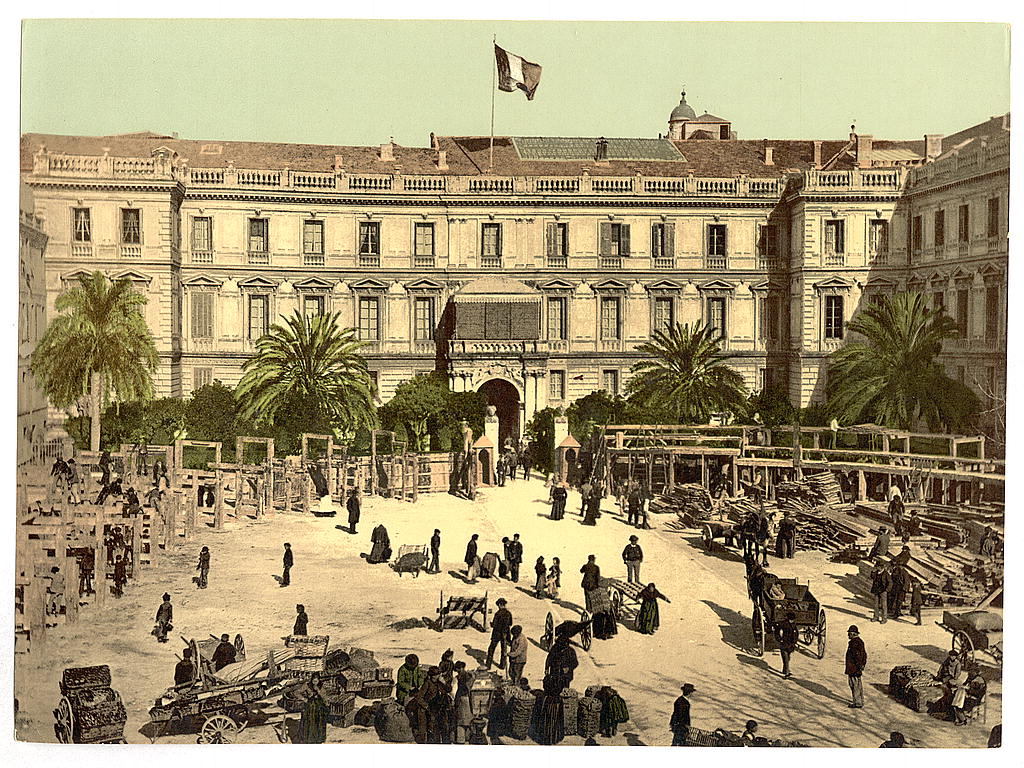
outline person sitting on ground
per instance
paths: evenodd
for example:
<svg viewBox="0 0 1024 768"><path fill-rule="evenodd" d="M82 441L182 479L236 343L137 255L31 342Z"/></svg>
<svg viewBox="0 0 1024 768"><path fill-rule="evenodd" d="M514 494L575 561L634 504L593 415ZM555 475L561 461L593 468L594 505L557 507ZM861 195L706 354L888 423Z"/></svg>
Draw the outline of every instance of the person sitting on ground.
<svg viewBox="0 0 1024 768"><path fill-rule="evenodd" d="M745 729L741 737L742 742L744 747L755 746L757 737L756 735L758 728L758 723L753 720L748 720L745 725Z"/></svg>
<svg viewBox="0 0 1024 768"><path fill-rule="evenodd" d="M888 740L880 744L880 748L906 748L906 738L901 732L897 731L891 732Z"/></svg>

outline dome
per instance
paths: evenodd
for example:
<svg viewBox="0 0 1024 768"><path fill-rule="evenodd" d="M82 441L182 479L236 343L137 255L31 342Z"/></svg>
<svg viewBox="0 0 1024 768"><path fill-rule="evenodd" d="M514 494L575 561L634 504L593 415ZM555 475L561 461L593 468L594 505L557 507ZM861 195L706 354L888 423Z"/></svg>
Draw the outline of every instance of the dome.
<svg viewBox="0 0 1024 768"><path fill-rule="evenodd" d="M675 107L670 115L669 122L692 120L696 118L696 112L686 103L685 96L685 90L681 94L681 100L678 106Z"/></svg>

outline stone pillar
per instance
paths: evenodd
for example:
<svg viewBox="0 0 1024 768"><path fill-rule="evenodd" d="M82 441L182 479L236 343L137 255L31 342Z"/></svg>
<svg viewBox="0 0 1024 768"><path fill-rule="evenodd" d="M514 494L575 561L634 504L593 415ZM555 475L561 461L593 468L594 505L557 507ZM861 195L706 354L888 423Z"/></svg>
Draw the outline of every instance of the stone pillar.
<svg viewBox="0 0 1024 768"><path fill-rule="evenodd" d="M178 543L177 527L180 517L181 503L180 494L176 491L168 490L166 498L166 516L164 536L165 548L170 551L171 546Z"/></svg>
<svg viewBox="0 0 1024 768"><path fill-rule="evenodd" d="M497 451L502 449L499 441L499 420L497 416L489 413L485 418L484 434L492 443Z"/></svg>

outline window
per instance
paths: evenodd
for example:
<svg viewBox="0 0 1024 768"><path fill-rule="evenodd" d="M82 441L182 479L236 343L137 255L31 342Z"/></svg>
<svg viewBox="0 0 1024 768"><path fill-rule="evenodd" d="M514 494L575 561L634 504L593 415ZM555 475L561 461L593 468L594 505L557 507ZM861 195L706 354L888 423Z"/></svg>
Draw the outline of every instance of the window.
<svg viewBox="0 0 1024 768"><path fill-rule="evenodd" d="M483 223L481 230L481 253L482 259L481 266L488 267L500 266L501 257L502 253L501 248L501 225L496 223Z"/></svg>
<svg viewBox="0 0 1024 768"><path fill-rule="evenodd" d="M936 248L940 248L944 246L945 240L944 234L945 232L945 221L944 210L939 209L934 213L934 244Z"/></svg>
<svg viewBox="0 0 1024 768"><path fill-rule="evenodd" d="M621 267L621 258L630 254L630 225L618 222L601 222L600 227L599 255L601 266L605 268L614 268Z"/></svg>
<svg viewBox="0 0 1024 768"><path fill-rule="evenodd" d="M358 254L362 256L380 256L380 222L372 222L359 222Z"/></svg>
<svg viewBox="0 0 1024 768"><path fill-rule="evenodd" d="M193 390L198 390L205 386L212 384L213 378L213 369L209 367L195 367L193 373Z"/></svg>
<svg viewBox="0 0 1024 768"><path fill-rule="evenodd" d="M416 223L414 229L414 266L421 267L428 267L433 266L435 251L434 223Z"/></svg>
<svg viewBox="0 0 1024 768"><path fill-rule="evenodd" d="M825 223L824 253L828 256L842 256L845 252L845 240L844 221L840 220L827 220Z"/></svg>
<svg viewBox="0 0 1024 768"><path fill-rule="evenodd" d="M559 401L565 399L565 370L553 370L549 372L549 399Z"/></svg>
<svg viewBox="0 0 1024 768"><path fill-rule="evenodd" d="M727 232L726 225L722 224L712 224L708 226L708 256L726 257L727 253Z"/></svg>
<svg viewBox="0 0 1024 768"><path fill-rule="evenodd" d="M918 216L913 217L912 226L912 247L913 251L920 251L922 247L923 231L922 218L919 214Z"/></svg>
<svg viewBox="0 0 1024 768"><path fill-rule="evenodd" d="M191 338L199 338L208 339L213 337L213 300L215 295L211 292L204 291L191 294Z"/></svg>
<svg viewBox="0 0 1024 768"><path fill-rule="evenodd" d="M303 255L324 256L324 222L321 220L308 220L303 222Z"/></svg>
<svg viewBox="0 0 1024 768"><path fill-rule="evenodd" d="M995 342L998 338L1000 319L1000 292L998 287L992 286L985 288L985 340L988 342Z"/></svg>
<svg viewBox="0 0 1024 768"><path fill-rule="evenodd" d="M617 395L619 390L619 370L604 370L602 373L602 388L610 395Z"/></svg>
<svg viewBox="0 0 1024 768"><path fill-rule="evenodd" d="M325 314L325 297L322 295L305 295L303 298L303 307L304 315L307 321L311 322L317 317Z"/></svg>
<svg viewBox="0 0 1024 768"><path fill-rule="evenodd" d="M269 296L261 294L249 295L249 338L252 342L257 340L266 334L269 326Z"/></svg>
<svg viewBox="0 0 1024 768"><path fill-rule="evenodd" d="M551 340L564 340L567 334L566 321L566 309L567 299L564 297L548 297L546 302L547 312L547 338Z"/></svg>
<svg viewBox="0 0 1024 768"><path fill-rule="evenodd" d="M779 335L778 332L779 308L779 297L775 295L769 295L759 298L759 338L764 341L777 339Z"/></svg>
<svg viewBox="0 0 1024 768"><path fill-rule="evenodd" d="M248 249L249 253L264 254L268 252L268 220L264 218L254 218L249 220Z"/></svg>
<svg viewBox="0 0 1024 768"><path fill-rule="evenodd" d="M712 297L707 300L707 322L715 333L716 336L723 339L726 337L726 299L723 297Z"/></svg>
<svg viewBox="0 0 1024 768"><path fill-rule="evenodd" d="M936 291L933 295L933 308L935 312L940 313L944 312L944 291Z"/></svg>
<svg viewBox="0 0 1024 768"><path fill-rule="evenodd" d="M887 221L879 219L874 219L869 222L869 253L874 256L883 255L887 255L889 250L889 230Z"/></svg>
<svg viewBox="0 0 1024 768"><path fill-rule="evenodd" d="M653 330L666 332L670 329L674 322L674 302L672 297L657 297L654 301L654 326Z"/></svg>
<svg viewBox="0 0 1024 768"><path fill-rule="evenodd" d="M958 226L958 239L960 243L965 243L969 241L970 237L969 204L964 204L959 207Z"/></svg>
<svg viewBox="0 0 1024 768"><path fill-rule="evenodd" d="M825 296L824 313L824 335L825 339L829 339L842 340L843 334L844 297L835 295L837 296Z"/></svg>
<svg viewBox="0 0 1024 768"><path fill-rule="evenodd" d="M136 245L141 244L140 210L135 208L121 209L121 237L122 243Z"/></svg>
<svg viewBox="0 0 1024 768"><path fill-rule="evenodd" d="M665 223L653 223L651 233L651 253L655 267L670 268L674 265L674 225Z"/></svg>
<svg viewBox="0 0 1024 768"><path fill-rule="evenodd" d="M759 374L758 378L759 382L759 390L762 392L769 390L772 386L773 379L772 374L772 369L764 367L759 369Z"/></svg>
<svg viewBox="0 0 1024 768"><path fill-rule="evenodd" d="M776 225L760 225L758 233L757 249L759 258L759 268L767 268L773 265L778 257L778 229Z"/></svg>
<svg viewBox="0 0 1024 768"><path fill-rule="evenodd" d="M617 297L606 297L601 297L600 308L601 332L601 339L606 340L616 340L620 339L620 299Z"/></svg>
<svg viewBox="0 0 1024 768"><path fill-rule="evenodd" d="M359 302L359 338L363 340L376 341L379 339L379 301L378 297L360 297Z"/></svg>
<svg viewBox="0 0 1024 768"><path fill-rule="evenodd" d="M212 217L192 217L191 242L191 247L193 252L212 252Z"/></svg>
<svg viewBox="0 0 1024 768"><path fill-rule="evenodd" d="M91 211L87 208L73 208L73 241L77 243L87 243L91 242Z"/></svg>
<svg viewBox="0 0 1024 768"><path fill-rule="evenodd" d="M564 222L547 223L546 234L546 253L549 267L567 267L569 247L568 236L568 224Z"/></svg>
<svg viewBox="0 0 1024 768"><path fill-rule="evenodd" d="M1000 201L998 197L988 199L987 208L987 237L991 238L999 236L999 217Z"/></svg>
<svg viewBox="0 0 1024 768"><path fill-rule="evenodd" d="M418 341L428 341L434 339L435 328L434 305L435 307L434 299L430 297L417 297L414 301L414 339Z"/></svg>
<svg viewBox="0 0 1024 768"><path fill-rule="evenodd" d="M956 321L961 336L966 338L968 334L968 317L969 291L965 289L961 289L957 291L957 314Z"/></svg>

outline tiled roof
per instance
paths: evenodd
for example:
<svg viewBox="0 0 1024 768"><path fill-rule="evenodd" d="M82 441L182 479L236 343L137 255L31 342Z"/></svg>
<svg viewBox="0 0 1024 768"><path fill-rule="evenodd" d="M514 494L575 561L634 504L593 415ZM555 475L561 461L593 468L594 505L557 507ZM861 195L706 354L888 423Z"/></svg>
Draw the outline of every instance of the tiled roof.
<svg viewBox="0 0 1024 768"><path fill-rule="evenodd" d="M700 129L695 131L687 137L687 140L715 140L717 138L712 132L702 129Z"/></svg>
<svg viewBox="0 0 1024 768"><path fill-rule="evenodd" d="M705 112L705 113L697 117L690 122L710 122L727 123L732 122L713 115L709 113Z"/></svg>
<svg viewBox="0 0 1024 768"><path fill-rule="evenodd" d="M85 137L27 133L21 137L21 169L31 171L33 154L44 144L48 152L101 156L105 152L118 157L149 157L153 150L163 146L175 152L193 168L222 168L231 163L238 169L333 171L336 156L341 156L340 166L350 173L389 173L398 165L405 174L488 175L491 137L435 137L437 149L446 151L447 171L437 170L437 150L431 148L394 146L395 161L380 161L380 147L175 139L149 133L118 136ZM753 177L779 177L789 170L807 170L813 166L813 142L809 140L769 140L774 162L769 166L764 165L763 140L675 141L653 139L609 140L609 162L596 163L591 150L593 138L539 138L540 146L553 146L552 142L561 142L578 154L588 147L586 156L561 160L521 157L524 138L493 137L493 174L507 176L579 176L585 168L591 176L623 176L641 173L647 176L675 176L732 177L743 174ZM909 150L921 156L924 152L924 141L906 142L875 140L874 148ZM828 160L842 151L848 141L823 141L822 160ZM622 146L644 156L648 159L614 159L613 142L624 142ZM831 167L855 168L855 157L843 153ZM662 159L674 151L677 159Z"/></svg>
<svg viewBox="0 0 1024 768"><path fill-rule="evenodd" d="M565 160L586 161L594 160L598 138L567 137L512 137L512 142L522 160ZM683 159L673 143L665 139L635 138L606 138L607 147L606 156L608 160L634 160L673 161Z"/></svg>

